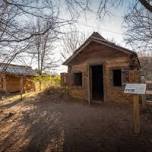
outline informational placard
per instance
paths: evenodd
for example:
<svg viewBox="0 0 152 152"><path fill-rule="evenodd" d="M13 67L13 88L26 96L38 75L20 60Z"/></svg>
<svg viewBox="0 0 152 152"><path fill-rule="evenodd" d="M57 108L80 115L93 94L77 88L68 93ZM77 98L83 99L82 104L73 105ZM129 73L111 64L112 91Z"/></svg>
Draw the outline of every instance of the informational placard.
<svg viewBox="0 0 152 152"><path fill-rule="evenodd" d="M135 83L129 83L131 84L126 84L125 88L124 93L133 94L145 94L146 90L146 84L143 84L139 83L141 84Z"/></svg>

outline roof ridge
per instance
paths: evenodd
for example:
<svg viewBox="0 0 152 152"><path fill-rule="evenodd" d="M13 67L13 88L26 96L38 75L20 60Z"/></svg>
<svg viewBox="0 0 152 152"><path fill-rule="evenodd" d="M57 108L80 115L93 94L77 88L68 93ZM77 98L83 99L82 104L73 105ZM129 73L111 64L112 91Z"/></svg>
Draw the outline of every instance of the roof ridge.
<svg viewBox="0 0 152 152"><path fill-rule="evenodd" d="M105 38L97 32L93 32L89 38L93 37L98 38L104 40L105 40Z"/></svg>
<svg viewBox="0 0 152 152"><path fill-rule="evenodd" d="M6 63L0 63L0 65L5 65L12 66L16 67L14 66L19 67L24 67L27 68L25 67L31 68L33 67L26 65L19 65Z"/></svg>

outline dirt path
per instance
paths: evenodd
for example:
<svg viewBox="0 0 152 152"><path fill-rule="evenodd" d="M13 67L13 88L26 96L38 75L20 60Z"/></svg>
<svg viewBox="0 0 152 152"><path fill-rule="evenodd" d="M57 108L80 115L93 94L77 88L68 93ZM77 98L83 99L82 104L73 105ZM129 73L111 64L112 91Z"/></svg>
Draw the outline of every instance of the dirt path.
<svg viewBox="0 0 152 152"><path fill-rule="evenodd" d="M134 152L150 152L152 148L152 121L144 115L142 117L142 134L138 136L132 135L131 124L131 107L126 104L103 103L102 105L88 105L83 102L80 102L65 96L61 92L61 90L51 90L44 93L43 95L38 95L35 99L34 97L23 101L24 102L16 102L16 104L10 104L0 105L0 152L4 151L9 152L17 152L21 151L26 152L56 152L60 151L71 152Z"/></svg>

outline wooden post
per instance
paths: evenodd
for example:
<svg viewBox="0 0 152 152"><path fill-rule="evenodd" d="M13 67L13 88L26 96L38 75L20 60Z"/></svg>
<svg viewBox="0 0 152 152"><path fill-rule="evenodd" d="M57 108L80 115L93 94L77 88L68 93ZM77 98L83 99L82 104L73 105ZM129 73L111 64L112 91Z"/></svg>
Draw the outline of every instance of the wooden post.
<svg viewBox="0 0 152 152"><path fill-rule="evenodd" d="M140 132L140 108L139 99L139 95L133 94L133 104L132 102L133 106L133 130L135 134L139 134ZM138 74L139 74L137 70L130 70L129 75L129 82L132 83L139 83L140 80L137 79Z"/></svg>
<svg viewBox="0 0 152 152"><path fill-rule="evenodd" d="M91 104L91 95L90 82L90 77L91 73L90 69L90 65L87 65L87 71L88 75L87 77L88 81L87 82L88 86L87 84L88 90L87 89L88 93L87 91L88 94L88 103Z"/></svg>
<svg viewBox="0 0 152 152"><path fill-rule="evenodd" d="M133 95L133 129L135 134L139 134L140 132L140 108L139 99L139 95L135 95L137 94ZM133 71L132 75L133 73L132 78L133 82L140 82L140 77L138 81L137 77L138 75L139 74L137 70L133 70L132 73Z"/></svg>
<svg viewBox="0 0 152 152"><path fill-rule="evenodd" d="M146 95L144 93L142 96L142 108L145 108L146 104L145 105L146 99ZM145 83L145 79L144 76L141 76L141 82L144 83Z"/></svg>
<svg viewBox="0 0 152 152"><path fill-rule="evenodd" d="M133 95L133 129L135 134L139 134L140 132L140 111L139 96L137 95Z"/></svg>
<svg viewBox="0 0 152 152"><path fill-rule="evenodd" d="M42 84L40 79L39 81L39 91L43 90L42 89Z"/></svg>
<svg viewBox="0 0 152 152"><path fill-rule="evenodd" d="M21 101L23 99L22 94L23 96L23 86L24 88L23 83L23 79L24 81L23 76L21 76L20 81L20 89Z"/></svg>

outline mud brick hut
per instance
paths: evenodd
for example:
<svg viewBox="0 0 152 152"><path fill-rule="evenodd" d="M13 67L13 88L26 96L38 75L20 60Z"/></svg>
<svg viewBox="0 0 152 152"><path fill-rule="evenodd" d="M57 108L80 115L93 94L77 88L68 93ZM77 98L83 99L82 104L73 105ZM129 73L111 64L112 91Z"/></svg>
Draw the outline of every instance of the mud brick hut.
<svg viewBox="0 0 152 152"><path fill-rule="evenodd" d="M31 67L27 66L16 65L3 63L0 63L0 92L10 93L13 92L18 92L22 90L24 92L31 90L34 90L35 88L34 84L32 80L33 76L35 76L36 73L35 72Z"/></svg>
<svg viewBox="0 0 152 152"><path fill-rule="evenodd" d="M117 101L115 102L123 101L127 101L131 100L132 96L123 93L124 89L125 83L134 82L139 82L140 78L139 74L140 64L136 53L132 51L117 45L105 39L98 33L94 32L73 54L71 57L66 60L63 64L68 66L68 80L69 94L74 97L84 99L88 101L89 103L93 102L112 101Z"/></svg>

